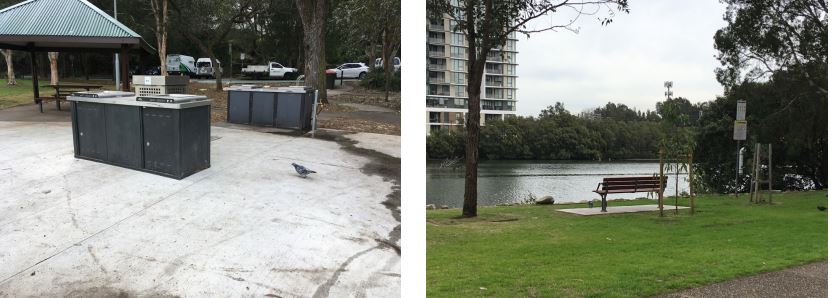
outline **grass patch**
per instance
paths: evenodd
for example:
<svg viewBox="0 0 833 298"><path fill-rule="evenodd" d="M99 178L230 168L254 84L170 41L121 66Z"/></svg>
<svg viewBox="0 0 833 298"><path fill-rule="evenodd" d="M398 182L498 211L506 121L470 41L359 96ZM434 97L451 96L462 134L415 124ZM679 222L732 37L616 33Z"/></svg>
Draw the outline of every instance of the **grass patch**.
<svg viewBox="0 0 833 298"><path fill-rule="evenodd" d="M538 206L491 207L478 209L480 216L475 219L461 219L459 209L427 211L427 297L636 297L649 296L826 259L827 255L827 213L816 210L817 204L825 204L825 191L776 194L773 199L780 204L758 205L748 203L747 198L721 195L707 195L696 198L697 213L692 217L687 210L680 210L678 215L667 209L667 217L659 218L657 212L595 216L578 216L555 211L560 208L587 207L583 204ZM655 201L640 200L611 204L615 206L635 204L655 204Z"/></svg>
<svg viewBox="0 0 833 298"><path fill-rule="evenodd" d="M4 109L20 105L33 103L33 96L32 83L31 79L17 79L17 85L13 86L7 85L7 79L3 78L0 81L0 109ZM113 81L96 81L74 80L67 79L60 82L65 83L89 83L103 86L102 89L109 90L115 89ZM40 92L41 97L55 94L54 93L54 89L41 87ZM41 86L50 84L48 76L45 80L42 78L38 81Z"/></svg>

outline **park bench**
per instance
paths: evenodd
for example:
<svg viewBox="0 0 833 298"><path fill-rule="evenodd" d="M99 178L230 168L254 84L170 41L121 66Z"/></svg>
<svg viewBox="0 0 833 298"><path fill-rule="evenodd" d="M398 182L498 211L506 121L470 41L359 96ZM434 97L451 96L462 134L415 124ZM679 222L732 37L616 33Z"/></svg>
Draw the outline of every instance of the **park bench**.
<svg viewBox="0 0 833 298"><path fill-rule="evenodd" d="M39 105L40 112L43 113L43 103L48 102L55 101L57 109L61 111L61 101L66 101L66 97L70 95L75 92L82 91L90 91L90 89L99 89L103 86L99 85L87 84L80 84L71 83L67 84L45 85L40 87L47 87L55 89L55 93L51 96L45 97L40 97L35 100Z"/></svg>
<svg viewBox="0 0 833 298"><path fill-rule="evenodd" d="M659 176L635 176L633 177L621 177L603 178L603 181L597 185L597 189L593 191L600 195L602 200L602 212L606 212L607 203L606 198L608 194L635 193L645 192L652 193L658 193L664 190L667 180L667 176L663 176L662 185L660 182Z"/></svg>

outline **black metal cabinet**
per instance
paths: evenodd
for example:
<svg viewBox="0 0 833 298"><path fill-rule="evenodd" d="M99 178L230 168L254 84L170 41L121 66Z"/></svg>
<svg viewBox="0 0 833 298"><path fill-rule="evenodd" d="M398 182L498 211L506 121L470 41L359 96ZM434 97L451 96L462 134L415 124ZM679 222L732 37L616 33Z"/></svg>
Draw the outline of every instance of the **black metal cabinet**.
<svg viewBox="0 0 833 298"><path fill-rule="evenodd" d="M105 111L105 124L103 127L106 131L107 160L117 165L135 168L141 167L142 158L141 133L142 129L141 124L141 107L135 106L111 105L104 105Z"/></svg>
<svg viewBox="0 0 833 298"><path fill-rule="evenodd" d="M73 128L78 132L74 134L76 156L99 160L107 160L107 152L105 123L105 105L96 103L87 103L85 102L76 104L73 115L78 120L74 122Z"/></svg>
<svg viewBox="0 0 833 298"><path fill-rule="evenodd" d="M184 105L147 103L139 104L105 103L100 103L77 100L70 100L72 104L73 136L76 157L148 172L178 179L183 178L210 167L210 107L207 103Z"/></svg>
<svg viewBox="0 0 833 298"><path fill-rule="evenodd" d="M270 126L275 126L275 114L276 108L275 93L269 92L256 92L252 94L252 99L251 122L253 125Z"/></svg>
<svg viewBox="0 0 833 298"><path fill-rule="evenodd" d="M250 124L251 102L251 92L243 91L229 91L228 95L227 112L227 120L229 123L246 124Z"/></svg>
<svg viewBox="0 0 833 298"><path fill-rule="evenodd" d="M149 108L144 108L142 114L143 119L144 141L144 167L149 170L174 175L177 173L179 154L177 141L179 133L177 125L178 121L178 111L169 109Z"/></svg>
<svg viewBox="0 0 833 298"><path fill-rule="evenodd" d="M308 130L312 127L311 122L314 103L314 90L310 88L285 87L274 89L251 89L241 88L228 91L228 102L227 119L229 123L257 125L299 130Z"/></svg>
<svg viewBox="0 0 833 298"><path fill-rule="evenodd" d="M303 129L304 127L301 120L304 109L304 105L303 94L287 93L281 93L277 98L277 116L275 120L277 127L286 128Z"/></svg>

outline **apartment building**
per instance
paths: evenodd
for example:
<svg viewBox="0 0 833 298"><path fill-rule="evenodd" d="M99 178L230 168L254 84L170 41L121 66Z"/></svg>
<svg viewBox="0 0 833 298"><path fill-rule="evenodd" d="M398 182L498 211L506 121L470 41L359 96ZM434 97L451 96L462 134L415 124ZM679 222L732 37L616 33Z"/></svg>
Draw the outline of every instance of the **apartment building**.
<svg viewBox="0 0 833 298"><path fill-rule="evenodd" d="M449 16L439 19L427 19L427 77L426 120L428 131L448 129L456 129L464 127L467 108L467 60L467 44L464 34L453 31L455 25ZM485 120L500 119L516 114L517 92L517 39L514 32L503 47L494 49L488 54L481 86L481 125L485 125Z"/></svg>

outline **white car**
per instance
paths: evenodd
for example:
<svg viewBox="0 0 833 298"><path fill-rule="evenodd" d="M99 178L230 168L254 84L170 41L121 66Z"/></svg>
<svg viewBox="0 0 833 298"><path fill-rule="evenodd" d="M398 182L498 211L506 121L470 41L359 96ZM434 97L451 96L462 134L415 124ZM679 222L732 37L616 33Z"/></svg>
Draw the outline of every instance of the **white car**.
<svg viewBox="0 0 833 298"><path fill-rule="evenodd" d="M369 71L369 67L363 63L345 63L332 70L335 71L337 78L357 78L362 79Z"/></svg>

